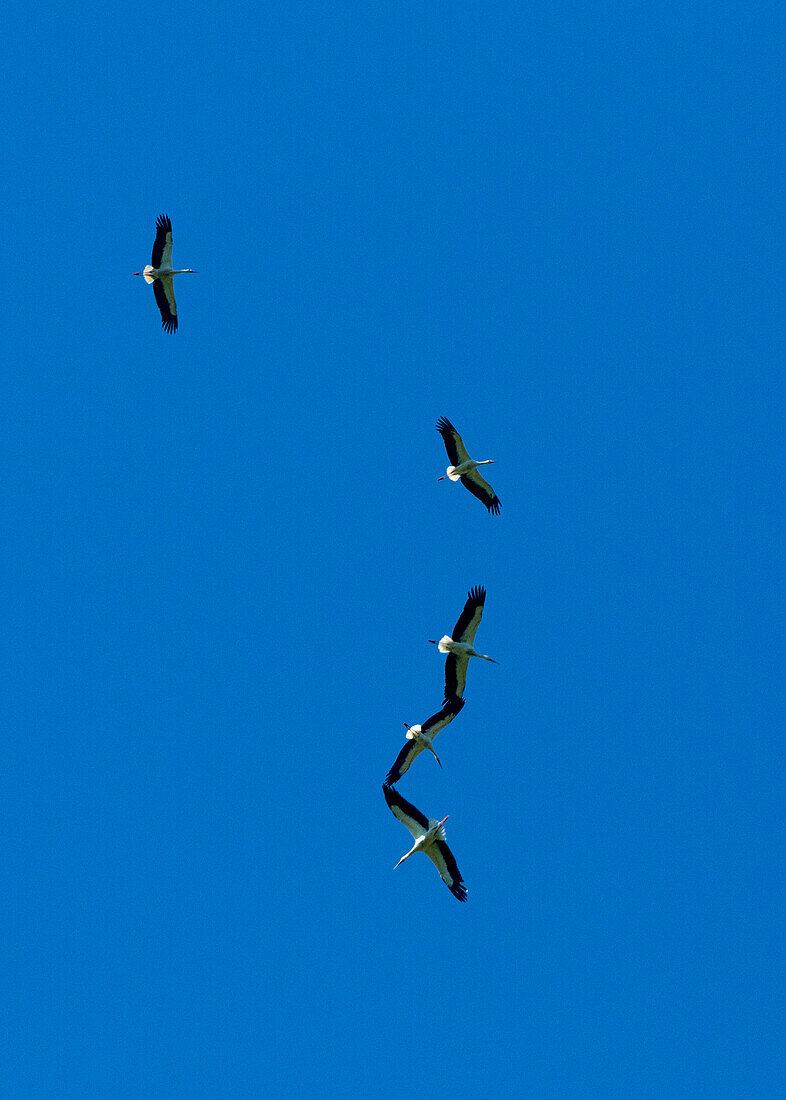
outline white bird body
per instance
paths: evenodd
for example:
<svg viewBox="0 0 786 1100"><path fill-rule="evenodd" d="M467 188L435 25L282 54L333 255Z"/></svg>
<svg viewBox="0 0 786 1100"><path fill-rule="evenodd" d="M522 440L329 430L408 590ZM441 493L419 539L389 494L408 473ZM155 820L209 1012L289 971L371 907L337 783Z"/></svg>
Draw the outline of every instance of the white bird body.
<svg viewBox="0 0 786 1100"><path fill-rule="evenodd" d="M486 590L482 586L470 590L463 610L454 628L452 636L445 635L438 641L429 638L429 643L437 645L439 651L447 654L445 665L445 699L462 698L465 687L467 667L470 659L476 657L493 663L497 663L494 659L475 650L473 643L482 615L486 597Z"/></svg>
<svg viewBox="0 0 786 1100"><path fill-rule="evenodd" d="M142 273L141 273L146 283L151 284L157 279L164 279L182 273L197 273L191 269L172 269L164 267L155 268L151 265L146 265Z"/></svg>
<svg viewBox="0 0 786 1100"><path fill-rule="evenodd" d="M422 850L426 850L436 839L445 840L444 822L448 820L449 815L438 822L434 819L429 819L427 831L421 835L417 837L413 846L404 856L402 856L394 867L394 870L416 852Z"/></svg>
<svg viewBox="0 0 786 1100"><path fill-rule="evenodd" d="M437 643L439 651L445 653L453 653L459 656L468 658L477 657L487 660L494 660L489 657L476 651L472 645L467 642L461 641L456 641L449 636L445 635Z"/></svg>
<svg viewBox="0 0 786 1100"><path fill-rule="evenodd" d="M162 327L168 332L177 332L177 308L172 280L175 275L185 273L197 273L192 269L173 269L171 265L172 241L171 220L166 216L160 216L156 223L157 233L152 252L152 263L145 266L144 271L132 273L136 275L141 275L146 283L154 285L154 293L162 318Z"/></svg>
<svg viewBox="0 0 786 1100"><path fill-rule="evenodd" d="M454 857L446 842L444 825L449 815L439 821L432 818L426 819L424 815L390 786L384 785L383 792L387 803L394 815L407 827L415 842L410 850L399 860L394 869L418 851L422 851L430 858L437 868L441 877L455 897L461 901L466 901L467 890L459 871Z"/></svg>
<svg viewBox="0 0 786 1100"><path fill-rule="evenodd" d="M470 474L480 466L493 463L494 459L478 461L467 458L467 461L463 462L456 466L449 465L446 470L446 474L437 479L442 481L445 476L452 481L458 481L463 476Z"/></svg>
<svg viewBox="0 0 786 1100"><path fill-rule="evenodd" d="M407 741L390 770L385 781L386 785L391 785L397 782L409 768L414 760L424 751L431 751L441 768L441 762L433 746L433 739L448 725L464 706L464 700L454 698L447 702L440 711L433 715L422 724L409 726L405 723Z"/></svg>
<svg viewBox="0 0 786 1100"><path fill-rule="evenodd" d="M449 420L443 416L436 424L436 429L442 436L451 465L447 467L446 474L440 477L438 481L447 478L454 482L460 480L465 487L485 505L490 513L498 515L500 511L500 501L490 484L477 472L478 467L493 463L494 459L482 460L475 460L470 457L461 437Z"/></svg>

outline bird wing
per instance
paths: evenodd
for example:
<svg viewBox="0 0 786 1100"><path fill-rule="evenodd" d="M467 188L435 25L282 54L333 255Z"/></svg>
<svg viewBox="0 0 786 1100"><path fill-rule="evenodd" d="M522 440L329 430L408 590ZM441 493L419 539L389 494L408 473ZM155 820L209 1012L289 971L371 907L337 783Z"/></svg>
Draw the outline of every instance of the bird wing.
<svg viewBox="0 0 786 1100"><path fill-rule="evenodd" d="M177 317L177 310L173 287L173 277L155 279L153 283L154 293L162 318L162 327L168 332L175 332L178 326Z"/></svg>
<svg viewBox="0 0 786 1100"><path fill-rule="evenodd" d="M401 750L386 777L385 782L385 786L395 784L409 768L416 757L424 750L421 744L416 740L412 739L407 741Z"/></svg>
<svg viewBox="0 0 786 1100"><path fill-rule="evenodd" d="M445 841L439 839L425 846L426 853L436 866L442 879L456 898L464 903L467 899L467 889L463 881L452 852Z"/></svg>
<svg viewBox="0 0 786 1100"><path fill-rule="evenodd" d="M421 727L422 732L427 733L432 739L447 726L460 711L464 705L465 700L459 697L455 697L455 692L448 700L440 711L430 717Z"/></svg>
<svg viewBox="0 0 786 1100"><path fill-rule="evenodd" d="M154 268L171 268L172 232L171 222L168 216L162 215L157 219L156 224L157 231L152 253L151 263Z"/></svg>
<svg viewBox="0 0 786 1100"><path fill-rule="evenodd" d="M498 515L500 511L500 502L494 491L487 481L474 469L468 474L461 476L460 480L464 487L485 505L490 513Z"/></svg>
<svg viewBox="0 0 786 1100"><path fill-rule="evenodd" d="M486 595L485 587L475 587L469 591L467 600L460 616L455 625L452 636L452 640L466 642L472 644L482 616Z"/></svg>
<svg viewBox="0 0 786 1100"><path fill-rule="evenodd" d="M454 467L465 461L470 460L470 456L466 450L461 437L448 419L442 416L436 425L436 429L442 436L450 462Z"/></svg>
<svg viewBox="0 0 786 1100"><path fill-rule="evenodd" d="M382 789L387 803L396 818L405 825L415 840L424 835L428 830L429 824L427 818L409 802L400 795L398 791L385 784Z"/></svg>
<svg viewBox="0 0 786 1100"><path fill-rule="evenodd" d="M462 697L465 688L467 667L470 659L465 655L458 655L454 653L448 653L445 664L445 702L449 705L451 701L463 701Z"/></svg>

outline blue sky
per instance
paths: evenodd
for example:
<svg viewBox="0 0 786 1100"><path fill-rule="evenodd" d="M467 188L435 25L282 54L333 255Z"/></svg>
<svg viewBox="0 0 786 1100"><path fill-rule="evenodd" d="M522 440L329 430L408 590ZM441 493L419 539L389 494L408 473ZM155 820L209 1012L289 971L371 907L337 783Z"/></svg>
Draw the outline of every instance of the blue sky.
<svg viewBox="0 0 786 1100"><path fill-rule="evenodd" d="M782 747L783 355L783 13L780 6L568 4L282 5L118 5L15 9L5 36L5 304L2 321L3 602L7 625L3 794L8 877L0 919L7 956L4 1087L14 1096L474 1095L582 1096L777 1095L784 1089L777 1033ZM500 662L470 667L465 708L437 745L445 768L420 758L399 787L426 814L443 817L470 895L460 906L421 856L392 871L410 838L385 807L380 785L402 742L403 724L422 721L441 705L442 662L426 640L450 629L474 584L489 590L478 645ZM164 335L150 289L129 275L148 262L158 213L173 218L176 262L200 273L178 285L179 334ZM476 458L490 457L503 514L495 519L459 487L436 481L447 461L433 422L444 414L456 424Z"/></svg>

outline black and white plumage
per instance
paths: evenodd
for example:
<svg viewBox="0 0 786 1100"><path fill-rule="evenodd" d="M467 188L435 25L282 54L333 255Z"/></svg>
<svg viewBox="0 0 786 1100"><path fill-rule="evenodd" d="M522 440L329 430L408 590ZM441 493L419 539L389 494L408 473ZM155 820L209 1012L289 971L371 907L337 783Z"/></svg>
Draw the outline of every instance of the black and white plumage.
<svg viewBox="0 0 786 1100"><path fill-rule="evenodd" d="M190 269L172 269L171 263L172 243L172 226L168 216L162 215L156 221L157 232L152 252L151 264L146 266L142 272L135 272L134 275L141 275L148 284L153 283L154 295L162 317L162 326L166 332L176 332L178 327L177 308L173 286L173 276L182 273L197 273Z"/></svg>
<svg viewBox="0 0 786 1100"><path fill-rule="evenodd" d="M460 480L464 487L481 501L487 508L490 514L500 514L500 501L493 489L479 473L477 467L493 463L493 459L478 461L473 460L468 453L460 436L450 421L443 417L436 423L436 429L442 436L450 463L446 471L438 480L448 479L452 481Z"/></svg>
<svg viewBox="0 0 786 1100"><path fill-rule="evenodd" d="M429 642L438 646L439 651L447 654L445 665L445 701L455 698L462 698L465 687L467 667L471 656L495 663L494 659L475 650L472 644L481 620L486 597L485 587L476 587L470 590L463 610L453 629L452 636L445 635L438 642L430 638Z"/></svg>
<svg viewBox="0 0 786 1100"><path fill-rule="evenodd" d="M385 780L386 785L394 785L409 768L416 757L425 750L432 752L441 768L441 762L432 745L434 737L446 727L461 710L465 702L464 698L451 698L438 712L419 725L409 726L405 723L407 730L407 741L397 757Z"/></svg>
<svg viewBox="0 0 786 1100"><path fill-rule="evenodd" d="M446 842L444 824L448 816L439 821L428 819L392 787L384 785L383 790L386 801L395 817L405 825L415 840L413 847L394 865L397 867L417 851L423 851L434 863L442 879L456 898L463 903L467 898L467 890L457 866L456 861Z"/></svg>

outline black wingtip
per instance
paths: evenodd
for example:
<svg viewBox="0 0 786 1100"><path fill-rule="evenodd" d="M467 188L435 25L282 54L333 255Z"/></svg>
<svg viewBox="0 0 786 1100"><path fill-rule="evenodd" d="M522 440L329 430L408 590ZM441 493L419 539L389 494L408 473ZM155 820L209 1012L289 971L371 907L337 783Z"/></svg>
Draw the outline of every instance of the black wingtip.
<svg viewBox="0 0 786 1100"><path fill-rule="evenodd" d="M468 598L477 604L482 605L485 603L486 595L485 587L481 586L477 586L469 590L468 594Z"/></svg>
<svg viewBox="0 0 786 1100"><path fill-rule="evenodd" d="M171 232L171 223L170 218L166 215L160 215L156 221L156 229L165 232Z"/></svg>
<svg viewBox="0 0 786 1100"><path fill-rule="evenodd" d="M436 424L436 430L441 434L454 432L455 429L451 422L445 417L441 417Z"/></svg>

